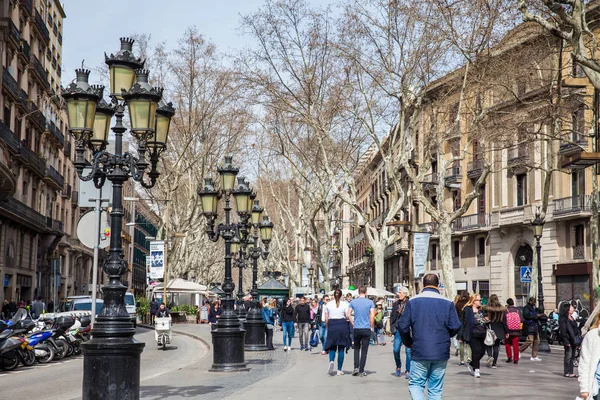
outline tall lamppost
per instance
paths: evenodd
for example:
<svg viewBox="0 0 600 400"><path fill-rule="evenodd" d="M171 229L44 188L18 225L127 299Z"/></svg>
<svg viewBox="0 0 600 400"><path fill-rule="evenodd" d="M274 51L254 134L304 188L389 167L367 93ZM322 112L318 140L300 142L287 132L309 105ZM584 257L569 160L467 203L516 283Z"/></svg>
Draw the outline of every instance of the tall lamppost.
<svg viewBox="0 0 600 400"><path fill-rule="evenodd" d="M92 330L92 339L82 345L84 357L82 396L83 400L102 399L139 399L140 389L140 356L145 344L134 339L135 329L126 310L124 299L127 288L121 282L121 277L128 269L123 254L121 233L123 216L122 199L123 185L130 177L148 188L152 188L160 174L156 169L161 153L166 149L170 121L175 111L170 103L160 105L163 89L151 87L148 81L148 71L142 69L145 62L132 54L133 39L121 38L121 48L119 52L105 57L110 73L110 105L102 100L104 87L88 85L89 70L76 69L77 80L62 91L62 96L66 100L69 130L76 137L76 159L74 163L79 178L84 181L93 180L96 187L101 187L107 178L113 184L113 207L111 213L111 234L109 255L102 267L110 282L103 287L104 306ZM129 111L131 132L138 145L137 154L122 151L122 140L126 129L123 124L126 105ZM112 129L115 135L114 154L106 151L112 115L117 118ZM91 173L84 175L84 168L91 164L85 159L86 149L92 150ZM150 181L143 179L147 173ZM150 165L146 158L148 154L150 158Z"/></svg>
<svg viewBox="0 0 600 400"><path fill-rule="evenodd" d="M545 221L541 217L540 212L538 207L535 218L531 223L533 230L534 237L536 240L537 266L538 294L538 306L542 313L544 313L544 304L543 279L541 257L541 246L540 241L543 233L543 229ZM539 325L539 331L540 338L539 351L546 352L550 352L551 350L548 342L546 329Z"/></svg>
<svg viewBox="0 0 600 400"><path fill-rule="evenodd" d="M238 279L237 308L236 307L237 314L239 318L243 323L246 317L246 311L243 306L243 298L244 294L242 289L243 281L243 271L246 265L246 243L241 241L236 234L232 240L231 246L232 258L233 266L237 267L239 272Z"/></svg>
<svg viewBox="0 0 600 400"><path fill-rule="evenodd" d="M371 275L372 275L371 271L371 267L370 265L372 261L373 255L366 251L362 254L362 260L365 267L365 273L368 269L369 275L369 279L368 284L364 278L365 275L363 275L363 280L362 284L369 285L371 284Z"/></svg>
<svg viewBox="0 0 600 400"><path fill-rule="evenodd" d="M248 256L253 260L252 275L252 290L251 288L252 302L251 307L246 317L245 326L247 330L245 345L246 351L262 351L267 350L265 339L265 323L262 318L258 303L257 277L258 273L258 258L266 260L269 253L269 245L272 238L273 223L269 221L268 217L264 216L261 222L261 216L264 209L259 205L259 201L255 200L252 209L252 215L251 220L253 237L248 243ZM259 236L259 230L261 240L264 245L264 249L258 246Z"/></svg>
<svg viewBox="0 0 600 400"><path fill-rule="evenodd" d="M201 198L203 213L207 221L207 227L206 232L210 240L216 242L221 236L225 242L225 275L222 287L225 293L223 301L223 312L214 330L211 331L213 340L213 364L210 371L217 372L232 372L248 370L244 358L244 341L245 331L241 326L240 321L234 309L234 303L233 292L235 288L232 278L232 263L231 246L233 238L239 233L240 240L246 240L248 220L250 219L250 200L251 190L242 178L237 180L239 185L235 186L235 179L239 169L233 166L231 156L225 156L225 166L217 169L221 178L221 186L218 190L211 178L205 178L203 188L197 192ZM223 208L225 212L225 222L215 227L216 220L218 216L217 209L219 201L225 195L225 204ZM231 223L231 194L235 200L237 213L240 219L239 223Z"/></svg>

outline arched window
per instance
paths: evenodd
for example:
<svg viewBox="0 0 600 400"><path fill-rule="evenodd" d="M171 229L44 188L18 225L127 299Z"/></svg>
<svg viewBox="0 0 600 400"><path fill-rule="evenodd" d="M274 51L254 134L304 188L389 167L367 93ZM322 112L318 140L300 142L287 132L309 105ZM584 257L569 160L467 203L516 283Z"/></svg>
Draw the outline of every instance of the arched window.
<svg viewBox="0 0 600 400"><path fill-rule="evenodd" d="M5 257L6 255L5 261L5 265L9 268L14 268L15 266L15 251L14 242L15 241L11 240L7 242L6 248L6 252Z"/></svg>
<svg viewBox="0 0 600 400"><path fill-rule="evenodd" d="M520 279L520 270L522 266L526 266L531 267L533 260L533 251L530 245L526 244L522 244L519 248L516 253L515 260L515 267L514 271L515 281L515 301L517 304L524 305L526 304L529 291L530 283L522 283Z"/></svg>

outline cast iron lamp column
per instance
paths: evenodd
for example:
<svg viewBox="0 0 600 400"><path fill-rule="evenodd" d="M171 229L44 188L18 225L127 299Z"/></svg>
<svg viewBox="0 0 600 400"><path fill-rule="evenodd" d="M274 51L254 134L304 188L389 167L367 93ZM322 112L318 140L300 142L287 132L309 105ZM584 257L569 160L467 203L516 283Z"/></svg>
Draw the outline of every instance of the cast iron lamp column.
<svg viewBox="0 0 600 400"><path fill-rule="evenodd" d="M162 89L151 87L148 83L148 71L142 70L144 62L132 55L133 39L121 38L121 49L116 55L106 56L106 62L110 67L111 105L102 101L103 87L88 85L89 70L76 69L77 79L61 92L67 103L69 130L76 138L76 160L74 164L79 177L83 181L94 180L95 187L101 187L107 178L113 184L113 208L111 214L111 235L109 255L102 267L110 282L103 287L104 306L92 330L92 340L81 345L84 357L82 395L83 400L118 399L140 399L140 356L145 344L134 339L135 330L126 310L124 299L127 288L121 282L121 276L128 270L124 258L121 237L123 212L122 205L122 186L130 177L148 188L153 187L159 175L156 167L160 154L166 147L169 124L156 125L157 104L162 98ZM129 109L132 134L138 142L137 157L130 153L122 151L122 139L126 129L122 124L126 105ZM105 151L110 121L113 114L117 118L112 130L115 134L115 154ZM87 175L83 175L84 168L90 164L85 160L86 147L93 152L92 171ZM151 150L150 184L144 181L145 171L149 165L145 158L147 150ZM175 112L169 104L166 117L169 121ZM149 145L149 141L158 135L162 138Z"/></svg>
<svg viewBox="0 0 600 400"><path fill-rule="evenodd" d="M543 228L545 221L540 217L539 206L535 218L532 222L534 236L536 240L537 264L538 294L538 306L543 314L545 315L544 306L543 279L541 257L541 246L540 242L543 232ZM538 323L539 334L540 336L539 351L544 352L551 352L551 350L547 338L547 333L545 328Z"/></svg>
<svg viewBox="0 0 600 400"><path fill-rule="evenodd" d="M269 221L267 216L263 216L263 221L259 223L260 218L263 210L259 205L258 199L256 200L252 209L253 235L253 239L248 245L248 255L253 259L252 280L252 287L251 291L252 299L252 304L247 316L245 325L247 332L245 346L246 351L263 351L267 350L265 334L265 322L263 321L261 312L258 306L259 303L257 285L258 265L258 259L262 257L263 261L267 259L269 252L269 246L272 236L273 223ZM258 247L258 230L260 230L261 239L265 247L264 250Z"/></svg>
<svg viewBox="0 0 600 400"><path fill-rule="evenodd" d="M243 297L244 295L241 289L243 284L243 270L245 267L245 249L246 243L240 241L240 239L235 235L232 241L232 247L233 260L234 266L238 268L239 272L238 282L237 305L236 311L239 318L243 327L243 323L246 317L246 311L243 306Z"/></svg>
<svg viewBox="0 0 600 400"><path fill-rule="evenodd" d="M232 295L235 288L232 278L232 267L231 244L233 238L240 227L230 221L230 213L232 209L230 205L230 196L234 193L238 213L242 219L249 217L247 192L245 187L234 190L235 177L240 170L232 166L232 156L227 156L223 167L218 169L221 179L221 189L217 191L211 178L205 178L204 186L198 193L202 202L203 214L207 220L207 227L206 232L210 240L216 242L221 236L225 242L225 275L222 287L225 293L223 301L223 313L216 324L216 328L211 331L213 344L213 364L209 372L235 372L248 370L244 357L244 339L246 331L242 328L238 317L234 310L234 299ZM215 228L218 201L225 194L225 224L221 223Z"/></svg>

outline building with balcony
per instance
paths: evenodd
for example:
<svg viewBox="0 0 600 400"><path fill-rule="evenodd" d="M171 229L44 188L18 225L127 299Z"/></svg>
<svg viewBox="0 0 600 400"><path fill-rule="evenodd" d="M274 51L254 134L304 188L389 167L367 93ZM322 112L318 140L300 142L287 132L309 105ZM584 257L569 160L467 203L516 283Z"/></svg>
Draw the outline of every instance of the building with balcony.
<svg viewBox="0 0 600 400"><path fill-rule="evenodd" d="M60 297L81 293L84 285L82 271L90 271L92 251L82 246L76 238L76 227L79 216L79 209L72 196L78 189L78 180L69 154L65 154L65 148L73 146L73 138L67 133L66 114L60 106L60 54L62 50L62 21L66 16L59 1L21 0L2 2L0 6L0 46L2 58L2 70L0 104L0 176L0 211L0 275L4 283L0 299L30 300L39 295L49 300L55 284ZM54 65L47 57L49 50L57 60Z"/></svg>
<svg viewBox="0 0 600 400"><path fill-rule="evenodd" d="M149 245L151 240L157 236L161 223L160 219L145 201L136 201L134 209L134 221L135 221L133 237L133 252L131 287L135 295L145 295L149 277L149 272L147 268L146 258L149 254Z"/></svg>

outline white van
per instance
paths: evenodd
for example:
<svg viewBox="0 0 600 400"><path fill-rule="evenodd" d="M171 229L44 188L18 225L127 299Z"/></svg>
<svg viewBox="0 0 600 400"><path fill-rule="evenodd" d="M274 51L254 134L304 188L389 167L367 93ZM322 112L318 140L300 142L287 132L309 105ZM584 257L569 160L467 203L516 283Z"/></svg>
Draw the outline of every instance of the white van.
<svg viewBox="0 0 600 400"><path fill-rule="evenodd" d="M135 328L137 324L137 316L136 303L134 295L130 292L126 292L125 295L125 303L126 309L130 317L134 327Z"/></svg>

